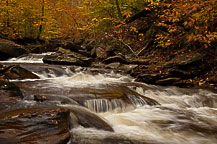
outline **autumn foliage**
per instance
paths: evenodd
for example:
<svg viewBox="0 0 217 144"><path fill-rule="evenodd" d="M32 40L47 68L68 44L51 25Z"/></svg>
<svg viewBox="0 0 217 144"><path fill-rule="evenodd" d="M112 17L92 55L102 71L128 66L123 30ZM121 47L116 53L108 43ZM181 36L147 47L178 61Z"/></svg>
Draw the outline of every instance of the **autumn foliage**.
<svg viewBox="0 0 217 144"><path fill-rule="evenodd" d="M190 44L199 42L206 48L216 43L217 35L217 23L216 19L217 15L217 4L216 0L208 0L204 1L196 0L116 0L27 0L0 0L0 37L11 39L23 38L26 37L36 39L48 39L60 37L75 39L88 38L104 40L113 38L123 43L135 46L135 40L141 44L137 46L142 48L152 41L156 47L168 48L180 46L186 43ZM132 20L132 17L139 13L143 14ZM150 13L140 13L146 11Z"/></svg>
<svg viewBox="0 0 217 144"><path fill-rule="evenodd" d="M62 37L73 36L78 34L78 28L80 23L80 19L85 19L78 7L73 5L73 3L67 0L0 0L0 36L5 37L11 39L27 37L29 38L48 39L58 37ZM79 19L79 23L77 22Z"/></svg>

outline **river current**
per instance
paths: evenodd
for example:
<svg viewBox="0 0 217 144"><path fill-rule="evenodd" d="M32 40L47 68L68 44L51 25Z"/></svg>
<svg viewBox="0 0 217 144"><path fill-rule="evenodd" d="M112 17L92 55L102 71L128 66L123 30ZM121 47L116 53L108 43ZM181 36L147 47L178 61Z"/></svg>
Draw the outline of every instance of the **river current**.
<svg viewBox="0 0 217 144"><path fill-rule="evenodd" d="M73 136L69 144L76 140L85 144L103 144L107 140L114 141L113 143L126 144L130 143L141 144L195 144L217 144L217 94L208 90L180 88L176 87L166 87L150 85L134 81L132 77L115 73L111 70L107 70L69 66L47 65L42 63L41 59L44 55L32 55L3 62L1 62L7 64L16 63L38 75L41 79L11 80L14 82L20 87L24 94L25 104L35 104L32 100L32 95L42 94L48 96L65 98L65 102L61 102L56 99L56 104L62 107L69 107L75 103L69 98L75 96L86 97L90 96L88 92L97 91L102 91L106 88L114 94L121 90L120 87L124 86L140 95L156 100L160 105L148 105L141 99L132 99L133 105L129 105L120 100L94 99L89 99L84 102L84 106L96 114L104 119L107 123L111 125L115 132L111 132L89 128L85 128L80 126L70 129Z"/></svg>

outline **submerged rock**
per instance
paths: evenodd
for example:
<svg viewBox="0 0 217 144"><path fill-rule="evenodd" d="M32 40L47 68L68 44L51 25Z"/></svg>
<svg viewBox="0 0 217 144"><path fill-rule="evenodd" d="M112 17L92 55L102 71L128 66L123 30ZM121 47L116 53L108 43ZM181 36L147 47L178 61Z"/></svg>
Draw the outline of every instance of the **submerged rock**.
<svg viewBox="0 0 217 144"><path fill-rule="evenodd" d="M13 57L17 57L27 53L27 52L24 48L23 46L17 44L12 41L7 40L3 39L0 39L0 60L6 60Z"/></svg>
<svg viewBox="0 0 217 144"><path fill-rule="evenodd" d="M80 54L73 52L72 51L61 48L58 48L60 49L56 52L50 55L46 55L43 59L44 64L45 63L52 64L69 65L85 66L89 66L91 63L91 58L86 57Z"/></svg>

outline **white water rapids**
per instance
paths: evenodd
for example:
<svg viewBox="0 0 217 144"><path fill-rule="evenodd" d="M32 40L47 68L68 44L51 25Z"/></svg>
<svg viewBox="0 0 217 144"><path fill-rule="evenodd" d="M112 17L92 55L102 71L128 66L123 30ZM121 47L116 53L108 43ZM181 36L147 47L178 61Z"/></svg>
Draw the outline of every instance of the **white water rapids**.
<svg viewBox="0 0 217 144"><path fill-rule="evenodd" d="M109 140L114 139L113 143L124 144L132 143L139 144L147 143L178 144L217 144L217 94L213 92L205 90L185 89L174 87L162 87L133 82L131 77L113 73L106 73L92 74L86 71L84 72L79 69L81 68L75 68L73 72L69 67L63 67L65 73L57 76L56 72L48 68L48 71L35 71L36 74L40 76L41 80L34 80L41 82L40 85L35 85L34 89L41 88L48 89L52 87L53 88L63 89L63 94L68 94L64 90L68 92L70 88L82 88L87 87L92 88L97 87L102 84L110 85L115 84L120 85L130 83L135 83L136 85L129 85L128 87L139 94L153 99L160 103L160 105L151 106L147 105L139 105L133 108L127 109L124 111L107 110L106 112L96 113L101 117L102 117L111 125L115 132L109 132L92 128L85 128L80 126L71 130L74 139L80 140L79 143L103 144L105 140ZM31 61L25 61L25 63L34 63ZM41 60L35 60L38 62Z"/></svg>

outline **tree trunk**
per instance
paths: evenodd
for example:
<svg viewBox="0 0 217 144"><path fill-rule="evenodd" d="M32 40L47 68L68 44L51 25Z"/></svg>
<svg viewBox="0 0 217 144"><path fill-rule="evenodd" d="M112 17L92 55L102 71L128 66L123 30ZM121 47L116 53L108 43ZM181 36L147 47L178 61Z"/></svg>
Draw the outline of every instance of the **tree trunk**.
<svg viewBox="0 0 217 144"><path fill-rule="evenodd" d="M6 3L7 9L6 14L7 12L7 17L6 24L7 28L10 27L10 20L9 22L10 17L8 8L9 4L9 1L7 0Z"/></svg>
<svg viewBox="0 0 217 144"><path fill-rule="evenodd" d="M42 24L44 20L45 10L45 0L42 0L42 4L41 13L42 18L41 16L41 22L39 28L39 32L37 38L37 40L39 40L43 29L43 24Z"/></svg>
<svg viewBox="0 0 217 144"><path fill-rule="evenodd" d="M123 20L123 18L120 7L119 2L118 0L115 0L118 13L118 16L120 20Z"/></svg>
<svg viewBox="0 0 217 144"><path fill-rule="evenodd" d="M114 0L109 1L111 2L112 6L112 16L114 19L115 15L115 9L114 5L115 7Z"/></svg>

